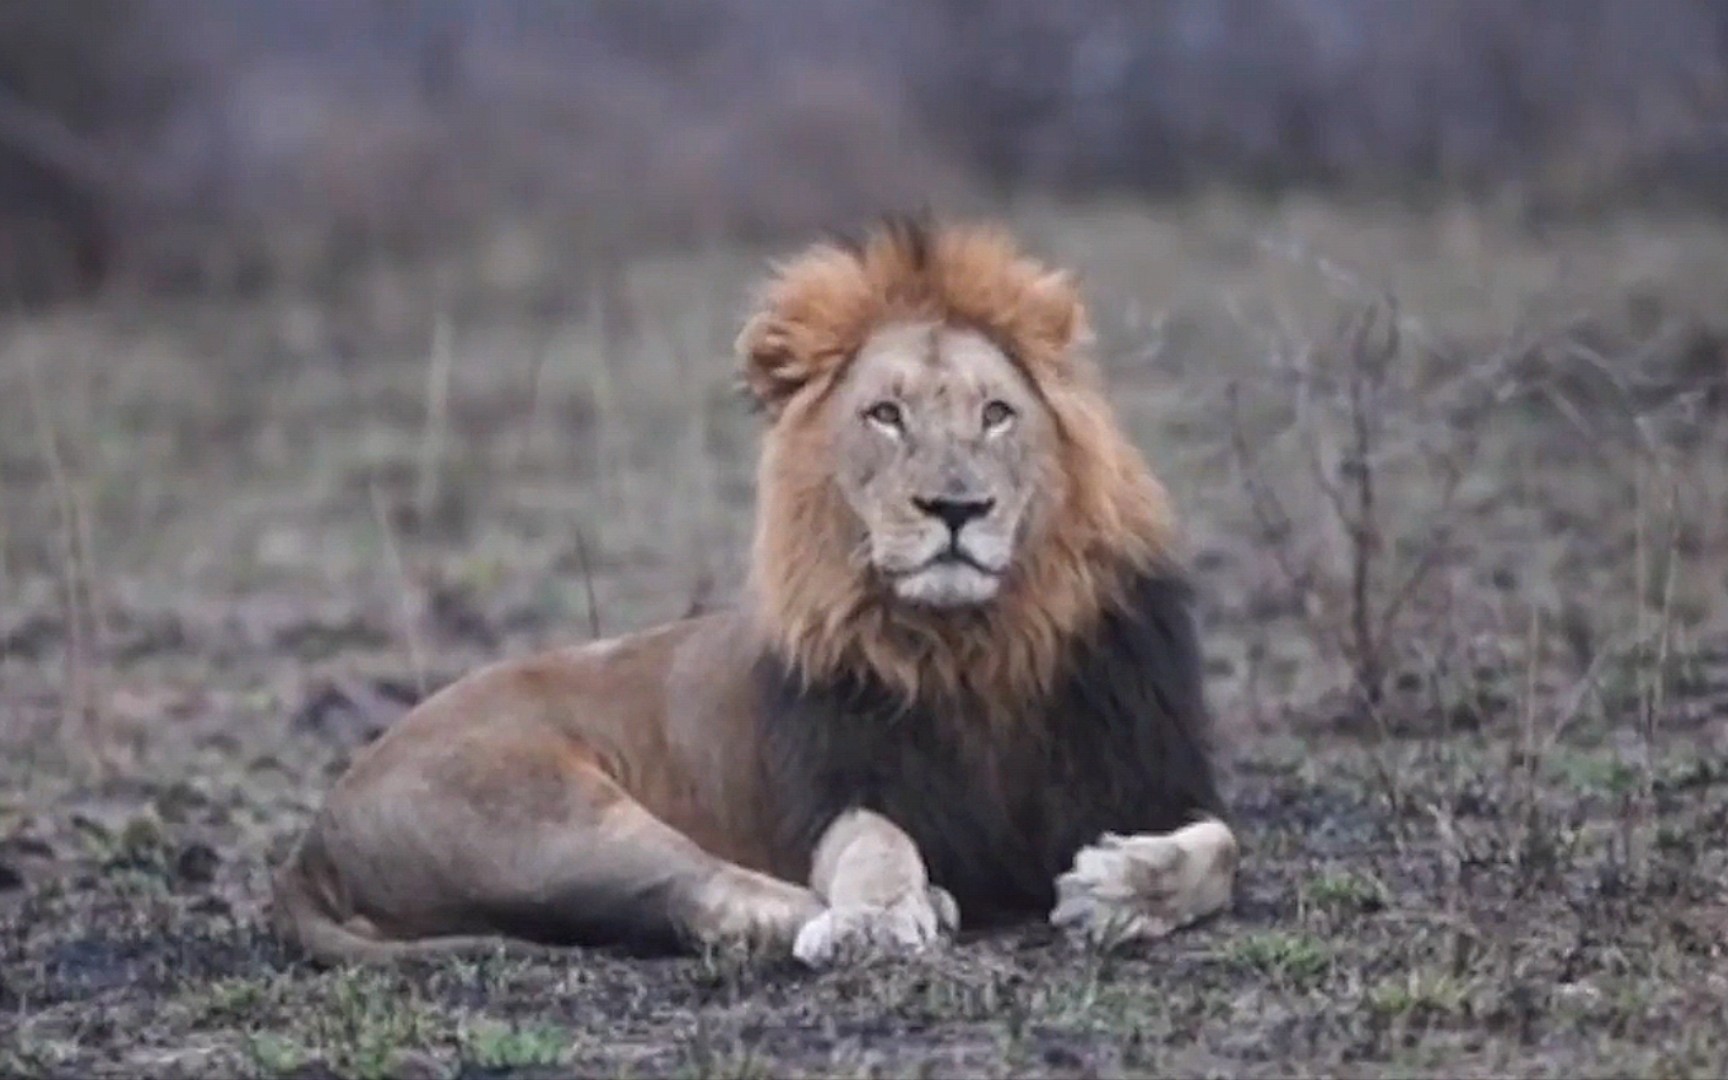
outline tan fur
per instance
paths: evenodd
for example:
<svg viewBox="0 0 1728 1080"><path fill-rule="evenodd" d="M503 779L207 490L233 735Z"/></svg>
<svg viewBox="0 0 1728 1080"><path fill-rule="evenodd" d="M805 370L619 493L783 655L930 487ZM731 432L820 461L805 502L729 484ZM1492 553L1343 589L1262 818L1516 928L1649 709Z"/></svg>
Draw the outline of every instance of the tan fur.
<svg viewBox="0 0 1728 1080"><path fill-rule="evenodd" d="M784 880L810 873L813 853L780 847L759 752L752 666L770 648L815 677L865 669L909 695L969 693L993 707L970 740L1029 738L1015 706L1054 685L1067 643L1088 630L1124 574L1166 557L1172 540L1167 497L1116 425L1086 351L1087 318L1071 279L1020 255L1003 233L979 228L879 231L857 251L821 244L777 269L739 340L745 379L772 419L763 447L749 595L742 610L696 617L622 639L498 664L470 675L428 699L356 759L277 878L276 917L282 932L322 959L366 959L480 947L499 940L607 940L667 934L684 941L766 940L783 946L826 917L807 951L828 958L850 940L922 945L953 921L952 901L929 887L915 846L881 817L842 817L818 852L815 889ZM977 332L1010 360L1049 417L1053 440L1034 460L1045 522L1027 535L994 600L962 618L909 609L884 598L857 552L857 518L835 487L833 402L859 352L889 328L911 324ZM983 439L967 436L944 448L945 461L976 452ZM931 337L932 348L968 349L963 336Z"/></svg>

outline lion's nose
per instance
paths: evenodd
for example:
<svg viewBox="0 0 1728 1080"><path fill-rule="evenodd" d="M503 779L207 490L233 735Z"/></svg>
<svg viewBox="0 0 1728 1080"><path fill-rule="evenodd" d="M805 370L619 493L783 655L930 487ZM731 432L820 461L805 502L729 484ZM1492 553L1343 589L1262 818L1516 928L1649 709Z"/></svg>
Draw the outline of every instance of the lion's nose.
<svg viewBox="0 0 1728 1080"><path fill-rule="evenodd" d="M967 523L988 514L995 504L993 499L914 498L913 503L920 511L943 521L952 532L957 533Z"/></svg>

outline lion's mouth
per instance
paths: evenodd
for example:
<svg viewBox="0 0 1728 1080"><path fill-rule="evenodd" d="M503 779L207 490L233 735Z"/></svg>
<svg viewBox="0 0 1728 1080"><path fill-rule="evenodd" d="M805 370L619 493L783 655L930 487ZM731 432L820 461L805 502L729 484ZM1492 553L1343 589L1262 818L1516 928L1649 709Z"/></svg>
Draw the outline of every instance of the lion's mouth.
<svg viewBox="0 0 1728 1080"><path fill-rule="evenodd" d="M899 600L921 607L943 609L975 607L990 601L997 595L1003 579L1000 573L967 553L945 551L913 570L892 576L892 590Z"/></svg>
<svg viewBox="0 0 1728 1080"><path fill-rule="evenodd" d="M925 568L956 566L964 566L990 576L998 576L1001 571L997 568L986 565L968 553L957 548L951 548L942 552L925 564Z"/></svg>
<svg viewBox="0 0 1728 1080"><path fill-rule="evenodd" d="M1001 576L1003 568L989 565L980 560L956 543L951 544L920 564L900 572L894 576L905 577L914 576L935 570L959 568L965 568L993 578Z"/></svg>

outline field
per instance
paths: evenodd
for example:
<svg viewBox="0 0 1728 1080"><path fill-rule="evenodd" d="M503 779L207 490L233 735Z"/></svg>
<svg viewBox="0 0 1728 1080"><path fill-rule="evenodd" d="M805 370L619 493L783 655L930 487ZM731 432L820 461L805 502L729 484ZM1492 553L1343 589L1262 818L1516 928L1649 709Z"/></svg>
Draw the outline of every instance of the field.
<svg viewBox="0 0 1728 1080"><path fill-rule="evenodd" d="M1628 213L1575 222L1533 220L1513 207L1406 210L1218 198L1170 206L1025 204L1004 209L1037 250L1081 268L1120 413L1183 509L1245 863L1235 911L1165 942L1096 956L1032 927L921 959L824 974L728 957L638 961L605 954L319 971L284 953L263 922L268 874L351 753L423 694L482 661L671 618L734 593L749 531L755 425L733 387L729 343L766 249L730 246L626 258L502 222L491 244L434 258L359 260L340 276L290 275L220 300L125 296L0 319L0 1074L106 1076L958 1075L1722 1075L1728 1071L1728 416L1728 229L1718 218Z"/></svg>

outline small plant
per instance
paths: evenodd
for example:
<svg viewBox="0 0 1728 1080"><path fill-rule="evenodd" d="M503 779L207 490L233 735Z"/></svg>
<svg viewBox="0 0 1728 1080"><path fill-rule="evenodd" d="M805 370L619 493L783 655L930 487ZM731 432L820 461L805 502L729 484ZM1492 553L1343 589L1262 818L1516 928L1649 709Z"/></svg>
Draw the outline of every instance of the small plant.
<svg viewBox="0 0 1728 1080"><path fill-rule="evenodd" d="M1009 1008L1019 1007L1014 984L994 975L978 980L933 975L907 984L895 1007L911 1015L937 1022L974 1022L990 1020Z"/></svg>
<svg viewBox="0 0 1728 1080"><path fill-rule="evenodd" d="M425 1049L440 1025L411 990L374 972L356 970L339 974L312 1016L313 1041L324 1064L344 1076L368 1078L391 1075L403 1054Z"/></svg>
<svg viewBox="0 0 1728 1080"><path fill-rule="evenodd" d="M68 1062L75 1060L76 1047L74 1043L61 1039L51 1039L19 1034L10 1036L7 1043L0 1046L0 1076L34 1076L63 1074Z"/></svg>
<svg viewBox="0 0 1728 1080"><path fill-rule="evenodd" d="M219 980L210 984L197 996L195 1005L204 1023L222 1023L243 1019L250 1013L267 1005L267 984L259 980L235 977Z"/></svg>
<svg viewBox="0 0 1728 1080"><path fill-rule="evenodd" d="M543 1024L524 1027L483 1020L468 1029L463 1034L464 1056L482 1068L504 1070L520 1068L553 1067L564 1064L573 1038L568 1031L557 1025Z"/></svg>
<svg viewBox="0 0 1728 1080"><path fill-rule="evenodd" d="M699 1019L695 1031L686 1046L687 1060L674 1074L704 1080L756 1080L773 1074L768 1065L758 1057L751 1045L735 1033L722 1038L705 1022Z"/></svg>
<svg viewBox="0 0 1728 1080"><path fill-rule="evenodd" d="M1290 983L1305 984L1317 981L1331 968L1332 955L1325 943L1310 935L1277 931L1262 931L1248 934L1232 943L1226 953L1226 959L1235 966L1249 968Z"/></svg>
<svg viewBox="0 0 1728 1080"><path fill-rule="evenodd" d="M296 1072L308 1063L308 1055L304 1048L281 1036L266 1033L250 1036L247 1046L248 1054L256 1071L263 1076L277 1076Z"/></svg>
<svg viewBox="0 0 1728 1080"><path fill-rule="evenodd" d="M1634 791L1639 781L1639 773L1635 766L1613 755L1568 750L1563 748L1551 758L1552 771L1569 787L1582 794L1597 794L1609 796L1620 796Z"/></svg>
<svg viewBox="0 0 1728 1080"><path fill-rule="evenodd" d="M1370 873L1332 870L1314 876L1301 886L1301 900L1303 908L1318 909L1334 913L1372 912L1384 909L1389 904L1389 891L1381 881Z"/></svg>
<svg viewBox="0 0 1728 1080"><path fill-rule="evenodd" d="M692 977L694 982L705 990L722 991L734 999L747 992L759 977L764 967L772 963L772 959L764 947L741 941L704 946L697 957L697 965Z"/></svg>
<svg viewBox="0 0 1728 1080"><path fill-rule="evenodd" d="M1470 1003L1470 988L1461 980L1448 974L1417 969L1402 975L1389 977L1370 987L1365 994L1365 1003L1372 1012L1383 1017L1442 1016L1460 1016L1467 1013Z"/></svg>

